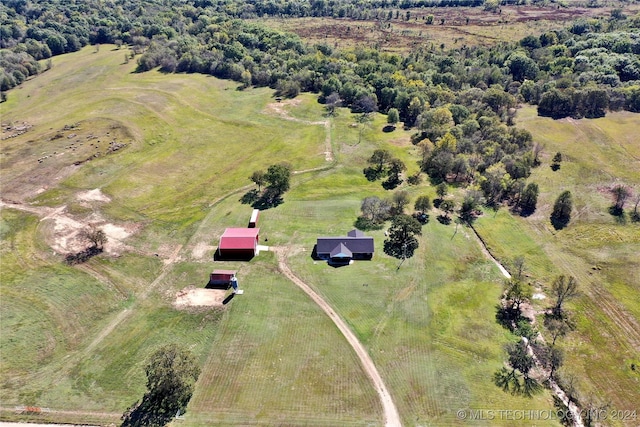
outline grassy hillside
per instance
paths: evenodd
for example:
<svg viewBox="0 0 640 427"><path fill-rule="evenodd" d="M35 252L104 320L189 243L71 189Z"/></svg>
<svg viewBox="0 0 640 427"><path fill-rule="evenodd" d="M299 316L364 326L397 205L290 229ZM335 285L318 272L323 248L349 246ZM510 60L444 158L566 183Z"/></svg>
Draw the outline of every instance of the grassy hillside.
<svg viewBox="0 0 640 427"><path fill-rule="evenodd" d="M135 64L123 62L124 52L105 45L54 58L52 69L9 93L9 102L1 104L3 122L28 130L2 142L1 272L1 321L0 399L4 406L29 405L78 411L94 422L117 422L119 415L143 396L145 381L143 367L148 354L163 343L177 342L195 353L203 369L183 425L382 425L382 409L376 393L350 347L319 308L278 271L274 254L265 251L249 262L212 262L213 250L224 227L245 225L251 210L239 200L250 187L249 174L284 159L296 170L285 203L260 215L263 244L286 246L291 269L329 302L365 345L391 392L406 425L470 425L455 415L459 409L552 409L551 395L545 391L531 399L505 394L492 383L493 372L503 365L503 345L514 339L494 322L495 306L502 290L502 279L495 265L484 257L475 238L466 227L440 224L432 213L415 256L402 264L383 254L384 231L375 231L376 253L374 260L336 269L310 258L317 235L343 235L352 228L364 196L388 196L379 184L366 181L361 170L375 148L386 148L405 161L411 174L417 170L408 131L381 132L386 120L379 115L361 131L345 110L328 120L312 95L302 95L294 102L274 103L269 89L238 91L235 84L200 75L133 73ZM586 293L571 307L578 313L580 329L566 341L568 371L579 376L581 389L610 399L615 408L626 409L638 394L638 376L629 369L637 341L624 325L638 320L637 224L618 224L607 213L608 200L592 189L609 184L596 171L638 184L637 168L629 168L623 153L637 153L637 143L624 137L638 124L634 115L616 114L597 122L542 121L526 108L520 119L546 147L544 163L531 177L542 186L538 212L526 220L513 218L504 210L480 218L478 228L500 260L525 253L528 272L544 285L559 272L576 274ZM173 305L177 292L189 287L203 287L212 268L236 269L245 293L224 308L178 310ZM111 239L107 252L76 268L64 265L60 252L73 246L74 228L91 222L109 228ZM576 193L576 219L561 233L552 233L547 220L551 204L565 183ZM604 139L574 137L575 144L595 144L585 152L568 143L572 127L587 129L584 124L596 123ZM557 150L569 158L556 173L545 162ZM420 194L434 195L434 188L427 183L405 188L414 200ZM78 414L51 413L48 419L78 422ZM509 419L473 420L483 425L510 424ZM605 377L615 381L620 391L609 389ZM616 353L606 352L614 342ZM554 420L536 424L558 425ZM17 417L4 411L2 418Z"/></svg>
<svg viewBox="0 0 640 427"><path fill-rule="evenodd" d="M481 218L477 227L495 255L507 262L517 256L525 256L527 269L543 292L548 290L553 279L560 274L571 275L577 278L583 295L570 306L576 317L578 328L563 344L567 357L563 374L568 378L576 377L579 394L584 404L608 405L612 408L633 411L640 394L640 374L631 366L637 364L640 345L640 257L640 226L629 219L629 206L622 217L611 216L608 209L613 203L609 190L614 184L624 184L640 192L640 159L636 135L639 121L637 115L626 113L609 114L606 118L591 120L554 120L537 117L533 108L527 107L519 111L519 123L533 133L536 141L544 145L541 166L534 171L530 179L541 186L537 212L527 219L515 218L502 210L494 217ZM561 231L554 230L549 221L552 206L557 196L564 190L571 190L574 200L574 208L569 226ZM560 151L565 159L557 172L550 168L551 158ZM544 308L547 303L541 300L539 307Z"/></svg>

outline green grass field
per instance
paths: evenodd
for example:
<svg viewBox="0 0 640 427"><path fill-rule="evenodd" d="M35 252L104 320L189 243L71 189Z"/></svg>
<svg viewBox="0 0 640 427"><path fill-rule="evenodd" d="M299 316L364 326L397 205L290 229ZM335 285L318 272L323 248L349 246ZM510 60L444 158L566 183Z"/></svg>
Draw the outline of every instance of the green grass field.
<svg viewBox="0 0 640 427"><path fill-rule="evenodd" d="M433 211L414 257L402 263L383 254L384 230L371 232L377 244L374 260L336 269L310 258L316 236L345 234L354 226L363 197L389 195L378 182L367 182L361 171L374 148L387 148L406 163L410 174L417 171L415 150L405 130L382 133L386 118L378 116L360 132L353 116L344 110L329 120L313 95L304 95L279 114L272 109L272 91L265 89L238 91L235 84L200 75L134 73L135 64L123 62L124 52L105 45L54 58L54 68L9 93L9 101L1 105L3 122L26 122L34 127L21 136L1 141L2 199L23 202L32 212L3 207L0 211L1 260L0 399L2 406L31 405L86 413L84 420L105 424L117 422L119 415L143 396L145 384L143 368L147 355L164 343L176 341L196 354L203 370L182 426L223 425L382 425L382 406L356 355L326 315L278 270L274 253L264 252L249 262L212 262L213 249L225 227L246 225L251 208L239 201L250 186L249 174L284 159L298 172L281 206L261 212L260 225L265 244L288 247L291 270L326 299L365 345L393 396L405 425L472 425L456 416L457 410L552 409L551 394L545 391L531 399L505 394L492 383L492 373L503 365L503 345L514 339L493 320L502 289L502 277L493 263L485 258L469 229L437 223ZM544 288L557 273L576 274L585 293L573 306L580 328L563 344L568 350L567 371L579 377L581 392L609 399L615 409L629 409L640 394L638 375L628 368L637 357L636 332L626 330L639 318L637 249L640 239L637 224L618 224L606 211L609 201L598 189L618 178L633 186L640 182L625 153L639 154L637 143L627 136L639 121L633 114L614 114L598 121L556 122L536 117L533 109L520 110L520 120L546 148L543 165L531 176L542 187L538 212L527 219L514 218L504 210L485 214L477 224L493 255L505 262L518 255L526 256L527 270ZM81 266L68 267L52 249L58 223L41 217L64 205L66 218L86 223L96 219L132 230L115 253L98 256ZM177 310L172 304L178 291L190 286L203 288L213 268L237 269L244 293L224 308ZM577 216L566 230L553 234L547 218L555 196L565 187L575 192ZM547 159L559 150L569 156L557 173L550 170ZM81 422L79 413L48 413L46 421ZM435 193L427 182L417 186L402 186L414 198ZM99 188L109 201L82 201L78 194ZM513 425L509 419L473 420L473 425ZM327 119L334 160L324 158ZM126 147L106 155L111 140L127 143ZM27 419L4 410L1 419ZM541 421L535 425L559 425L554 421ZM589 151L578 148L589 141Z"/></svg>
<svg viewBox="0 0 640 427"><path fill-rule="evenodd" d="M541 166L535 169L530 179L541 185L537 211L527 219L515 218L504 211L479 219L477 228L495 255L506 262L517 256L525 256L527 271L544 292L558 274L572 275L577 278L583 295L570 306L576 317L578 329L566 338L564 345L567 356L563 373L568 377L575 376L578 380L578 389L583 402L628 411L636 410L640 387L640 374L630 367L637 362L640 337L638 325L640 321L640 225L630 222L627 211L623 221L609 214L608 209L613 203L608 190L614 184L622 183L640 192L640 161L638 157L639 146L635 135L639 120L637 116L627 112L610 114L606 118L591 120L554 120L537 117L533 108L527 107L519 111L519 123L533 133L536 141L544 145ZM566 229L555 231L548 220L555 199L563 190L570 190L574 198L574 209L571 222ZM558 171L551 171L550 160L557 151L567 158ZM539 307L544 308L546 303L540 302Z"/></svg>

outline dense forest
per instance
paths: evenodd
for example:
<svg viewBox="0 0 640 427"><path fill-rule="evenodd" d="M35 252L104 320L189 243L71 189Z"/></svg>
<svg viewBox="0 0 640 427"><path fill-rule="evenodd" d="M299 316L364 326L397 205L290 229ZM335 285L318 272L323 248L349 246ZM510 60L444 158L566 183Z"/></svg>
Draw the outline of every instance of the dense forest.
<svg viewBox="0 0 640 427"><path fill-rule="evenodd" d="M366 47L340 50L326 44L308 45L296 35L280 32L240 18L268 15L354 17L354 10L365 11L378 20L406 19L407 15L397 10L419 4L421 0L373 1L362 7L363 0L261 1L246 3L235 0L137 0L72 0L6 0L1 3L0 89L5 92L52 65L45 60L54 55L75 51L88 44L127 45L136 54L139 73L159 67L165 72L203 73L240 82L242 87L270 86L281 96L294 97L301 91L318 93L321 102L348 107L357 115L380 111L417 130L413 141L423 148L422 168L432 180L479 184L488 203L498 203L507 200L517 207L531 168L536 166L537 154L530 134L513 126L518 102L537 104L539 115L554 117L601 117L611 110L640 111L640 16L627 16L618 8L606 19L580 19L569 26L508 44L502 43L493 47L467 47L445 50L437 46L423 46L405 55L388 53Z"/></svg>

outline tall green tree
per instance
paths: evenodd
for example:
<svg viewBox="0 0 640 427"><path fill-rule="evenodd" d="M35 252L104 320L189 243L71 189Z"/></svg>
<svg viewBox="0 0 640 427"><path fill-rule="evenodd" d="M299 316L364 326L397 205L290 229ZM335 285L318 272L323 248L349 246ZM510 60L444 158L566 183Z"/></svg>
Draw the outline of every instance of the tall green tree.
<svg viewBox="0 0 640 427"><path fill-rule="evenodd" d="M494 375L494 383L505 391L515 395L523 395L529 397L541 390L540 384L530 376L530 372L535 363L533 357L529 354L526 343L522 340L518 342L509 344L505 347L508 357L508 363L511 369L504 367L497 371Z"/></svg>
<svg viewBox="0 0 640 427"><path fill-rule="evenodd" d="M573 206L573 204L571 192L567 190L560 194L556 200L554 204L553 210L550 219L552 224L556 230L562 229L567 226L571 218L571 214Z"/></svg>
<svg viewBox="0 0 640 427"><path fill-rule="evenodd" d="M163 426L169 423L178 411L184 412L193 393L197 379L200 373L200 369L195 358L192 353L179 347L175 344L168 344L156 350L149 358L145 367L147 379L147 391L141 402L126 412L123 416L123 426L129 427L140 426Z"/></svg>
<svg viewBox="0 0 640 427"><path fill-rule="evenodd" d="M392 206L394 213L399 214L403 213L405 208L410 202L409 195L406 191L396 191L392 197Z"/></svg>
<svg viewBox="0 0 640 427"><path fill-rule="evenodd" d="M388 233L388 238L384 243L384 252L389 255L399 259L409 258L413 256L414 252L419 246L416 236L421 235L421 224L414 218L405 214L401 214L393 217L391 226Z"/></svg>
<svg viewBox="0 0 640 427"><path fill-rule="evenodd" d="M473 223L479 214L479 208L483 201L483 198L481 192L474 190L468 190L466 193L464 198L458 211L459 217L461 221L469 225Z"/></svg>
<svg viewBox="0 0 640 427"><path fill-rule="evenodd" d="M250 175L250 180L255 183L258 187L258 191L260 192L263 185L265 185L267 181L266 180L266 175L264 171L263 170L260 170L253 172L251 176Z"/></svg>
<svg viewBox="0 0 640 427"><path fill-rule="evenodd" d="M270 165L265 175L265 179L268 184L268 189L277 195L281 195L290 188L291 166L286 163L278 163L280 164Z"/></svg>
<svg viewBox="0 0 640 427"><path fill-rule="evenodd" d="M430 198L426 195L422 195L417 198L414 205L415 210L423 214L425 213L432 208L432 204Z"/></svg>
<svg viewBox="0 0 640 427"><path fill-rule="evenodd" d="M382 184L383 188L387 189L391 189L395 188L403 182L400 176L401 173L406 170L406 165L401 160L393 157L389 163L388 171L387 172L388 176L386 180Z"/></svg>
<svg viewBox="0 0 640 427"><path fill-rule="evenodd" d="M396 125L399 121L399 113L397 109L395 108L391 108L388 110L387 117L387 122L391 125Z"/></svg>
<svg viewBox="0 0 640 427"><path fill-rule="evenodd" d="M539 186L535 183L529 183L526 187L522 193L518 203L518 206L520 210L520 215L525 216L531 215L536 209L537 204L537 200L539 192Z"/></svg>

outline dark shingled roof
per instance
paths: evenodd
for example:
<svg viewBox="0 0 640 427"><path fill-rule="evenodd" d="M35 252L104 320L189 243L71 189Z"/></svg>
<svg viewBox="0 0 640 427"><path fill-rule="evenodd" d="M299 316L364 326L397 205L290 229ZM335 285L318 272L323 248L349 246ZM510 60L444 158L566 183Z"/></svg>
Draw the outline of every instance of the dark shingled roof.
<svg viewBox="0 0 640 427"><path fill-rule="evenodd" d="M349 236L339 237L319 237L317 240L317 245L316 250L318 254L329 254L333 257L334 249L336 254L341 252L340 245L344 245L346 249L354 254L374 254L374 241L372 237L368 237L358 230L354 230L349 233Z"/></svg>
<svg viewBox="0 0 640 427"><path fill-rule="evenodd" d="M354 255L353 254L344 244L341 243L335 247L331 252L330 254L331 258L350 258Z"/></svg>
<svg viewBox="0 0 640 427"><path fill-rule="evenodd" d="M355 229L347 233L347 236L350 237L366 237L364 233L361 230Z"/></svg>

